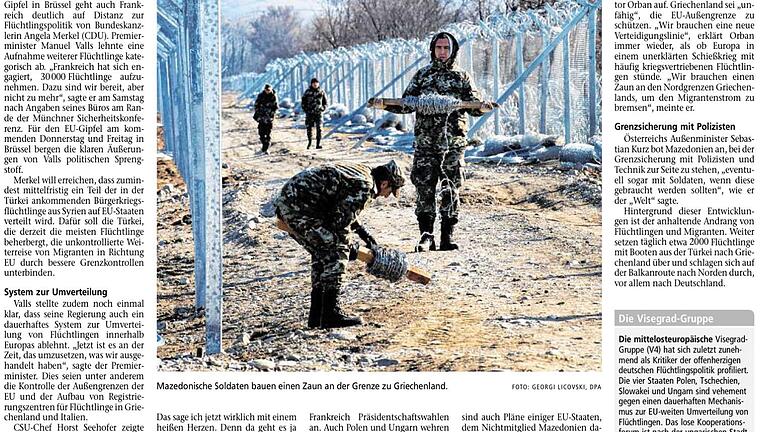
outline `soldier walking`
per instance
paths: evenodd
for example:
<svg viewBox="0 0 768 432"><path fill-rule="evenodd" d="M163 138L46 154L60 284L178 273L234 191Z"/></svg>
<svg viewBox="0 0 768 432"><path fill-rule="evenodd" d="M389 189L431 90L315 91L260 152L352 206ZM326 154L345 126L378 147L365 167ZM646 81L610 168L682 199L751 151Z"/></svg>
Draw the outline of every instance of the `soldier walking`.
<svg viewBox="0 0 768 432"><path fill-rule="evenodd" d="M277 96L269 84L266 84L262 92L258 95L254 104L254 113L253 117L258 123L258 132L260 141L262 145L261 151L265 154L269 154L269 148L271 144L271 134L275 113L278 107L277 102Z"/></svg>
<svg viewBox="0 0 768 432"><path fill-rule="evenodd" d="M310 149L312 145L312 129L315 128L316 134L316 148L321 150L322 146L320 144L321 136L322 114L326 109L328 104L325 92L320 88L320 84L318 78L312 78L309 87L304 93L302 97L301 107L305 114L305 123L307 130L307 134L308 142L307 149Z"/></svg>
<svg viewBox="0 0 768 432"><path fill-rule="evenodd" d="M467 145L467 113L473 116L480 116L493 108L491 104L483 102L483 109L461 109L450 113L426 114L417 111L414 132L416 137L411 180L416 188L417 196L415 209L421 235L416 251L437 250L433 233L436 216L436 188L440 195L441 236L440 250L457 250L458 246L453 239L454 227L459 221L459 189L464 181L464 152ZM446 32L438 32L430 42L431 64L417 71L404 92L403 97L433 94L452 97L462 101L482 101L468 73L454 65L459 47L456 37ZM387 110L396 113L413 113L413 108L400 106L386 106Z"/></svg>
<svg viewBox="0 0 768 432"><path fill-rule="evenodd" d="M357 244L350 246L349 235L354 232L370 247L376 244L375 238L357 221L358 216L370 201L377 197L399 196L399 189L406 183L401 170L394 160L386 164L372 168L365 165L351 164L336 164L310 168L297 174L285 184L275 201L277 217L288 225L291 237L311 254L311 301L308 323L310 328L328 328L354 326L362 323L361 318L345 315L337 303L347 262L357 258Z"/></svg>

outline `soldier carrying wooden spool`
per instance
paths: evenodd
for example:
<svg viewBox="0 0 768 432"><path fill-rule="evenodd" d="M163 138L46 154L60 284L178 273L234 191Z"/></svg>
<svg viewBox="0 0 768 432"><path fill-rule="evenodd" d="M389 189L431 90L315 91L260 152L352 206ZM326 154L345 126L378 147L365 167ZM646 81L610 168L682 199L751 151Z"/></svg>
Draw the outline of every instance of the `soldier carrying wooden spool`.
<svg viewBox="0 0 768 432"><path fill-rule="evenodd" d="M357 220L358 216L368 203L377 197L397 196L405 181L402 171L393 159L387 164L371 168L365 165L340 163L306 169L288 180L275 200L278 227L287 233L311 254L311 301L308 323L310 328L331 328L352 326L362 324L361 318L344 315L339 306L338 299L348 260L360 259L369 263L369 270L379 268L380 276L392 280L404 276L426 283L429 279L423 273L408 267L403 255L394 255L390 251L378 247L375 239ZM355 244L350 246L349 234L354 231L365 243L367 248Z"/></svg>
<svg viewBox="0 0 768 432"><path fill-rule="evenodd" d="M421 236L416 251L437 250L433 232L436 215L436 189L440 196L441 234L440 250L457 250L458 246L453 239L454 227L459 221L459 190L464 180L464 151L467 146L467 113L473 116L480 116L499 107L496 103L481 100L469 74L454 65L460 45L452 34L440 31L432 38L430 46L431 63L416 72L403 94L403 99L386 99L378 98L369 100L369 105L378 108L382 108L394 113L416 113L414 132L416 137L411 180L417 190L416 213Z"/></svg>

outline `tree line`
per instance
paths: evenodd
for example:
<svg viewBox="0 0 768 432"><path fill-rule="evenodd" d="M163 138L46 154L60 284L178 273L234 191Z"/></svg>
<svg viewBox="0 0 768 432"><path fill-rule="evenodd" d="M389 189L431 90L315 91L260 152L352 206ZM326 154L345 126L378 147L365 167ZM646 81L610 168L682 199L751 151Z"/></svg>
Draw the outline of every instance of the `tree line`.
<svg viewBox="0 0 768 432"><path fill-rule="evenodd" d="M270 61L277 58L291 57L302 52L311 53L394 38L422 38L450 23L464 21L475 22L486 19L494 13L506 13L540 7L545 3L552 3L554 0L325 0L322 9L309 20L302 20L298 12L291 6L271 6L253 17L224 22L222 26L222 64L224 77L249 72L261 72Z"/></svg>

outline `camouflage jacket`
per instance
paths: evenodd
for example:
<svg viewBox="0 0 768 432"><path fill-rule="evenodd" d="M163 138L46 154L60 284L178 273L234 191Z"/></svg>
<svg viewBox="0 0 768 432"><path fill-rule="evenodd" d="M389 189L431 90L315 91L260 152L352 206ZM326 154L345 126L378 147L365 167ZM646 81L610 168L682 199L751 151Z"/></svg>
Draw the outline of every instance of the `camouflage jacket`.
<svg viewBox="0 0 768 432"><path fill-rule="evenodd" d="M301 105L303 111L308 115L319 115L326 110L328 104L325 92L320 88L315 89L310 86L303 94Z"/></svg>
<svg viewBox="0 0 768 432"><path fill-rule="evenodd" d="M276 111L278 107L277 100L277 96L275 92L267 93L266 91L262 91L257 97L254 106L254 114L253 119L260 122L273 120Z"/></svg>
<svg viewBox="0 0 768 432"><path fill-rule="evenodd" d="M452 42L454 48L449 59L445 62L437 60L434 55L434 49L437 37L433 38L430 47L432 54L432 60L431 64L417 71L404 91L403 98L410 96L419 96L427 94L437 94L451 97L464 101L482 101L479 93L476 89L469 74L454 65L458 49L458 43L452 35L443 33L448 35ZM459 110L448 114L427 115L417 112L414 130L416 138L416 147L422 150L433 150L438 151L447 144L451 147L459 147L466 146L467 122L467 114L474 116L483 116L483 112L479 110ZM397 113L411 113L413 109L398 106L385 108L389 111Z"/></svg>
<svg viewBox="0 0 768 432"><path fill-rule="evenodd" d="M322 226L337 234L345 235L350 232L350 225L355 222L359 214L376 195L375 186L370 167L358 164L346 164L340 163L310 168L301 172L289 180L284 186L278 199L295 215L321 222Z"/></svg>

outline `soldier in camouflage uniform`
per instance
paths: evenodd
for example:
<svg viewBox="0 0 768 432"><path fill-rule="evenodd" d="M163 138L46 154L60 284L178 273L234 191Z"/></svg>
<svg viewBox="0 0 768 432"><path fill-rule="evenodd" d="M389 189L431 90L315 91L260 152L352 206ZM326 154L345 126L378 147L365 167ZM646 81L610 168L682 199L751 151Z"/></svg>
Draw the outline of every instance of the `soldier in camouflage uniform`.
<svg viewBox="0 0 768 432"><path fill-rule="evenodd" d="M328 103L324 90L320 88L319 80L312 77L310 86L304 93L302 97L301 107L305 114L305 123L307 131L308 144L307 149L310 149L312 144L312 129L315 128L316 132L316 149L322 149L320 144L321 136L322 114L326 110Z"/></svg>
<svg viewBox="0 0 768 432"><path fill-rule="evenodd" d="M459 209L459 190L464 180L464 151L467 145L467 113L473 116L482 116L485 110L493 109L490 104L485 104L482 110L458 110L450 113L429 115L417 111L414 131L416 139L411 180L417 190L416 213L421 235L417 251L436 250L433 230L436 217L436 187L440 194L441 235L440 250L455 250L459 248L453 241L453 229L458 221ZM481 101L469 74L454 65L459 46L454 36L446 32L439 32L430 40L431 64L417 71L404 92L402 97L437 94L465 101ZM411 113L414 109L398 106L387 106L386 110L397 113Z"/></svg>
<svg viewBox="0 0 768 432"><path fill-rule="evenodd" d="M290 235L310 253L312 262L311 269L311 302L308 324L310 328L328 328L358 325L362 322L359 318L346 316L339 308L338 298L347 261L356 259L358 245L350 247L349 236L353 231L370 247L377 243L369 232L357 221L357 217L370 201L376 197L387 197L391 194L396 196L406 181L401 170L394 160L373 169L365 165L337 164L310 168L296 175L285 184L275 201L277 216L291 228Z"/></svg>
<svg viewBox="0 0 768 432"><path fill-rule="evenodd" d="M268 83L262 92L258 95L254 104L254 113L253 117L258 123L258 131L263 153L269 154L268 150L271 143L271 132L274 118L277 107L277 96Z"/></svg>

